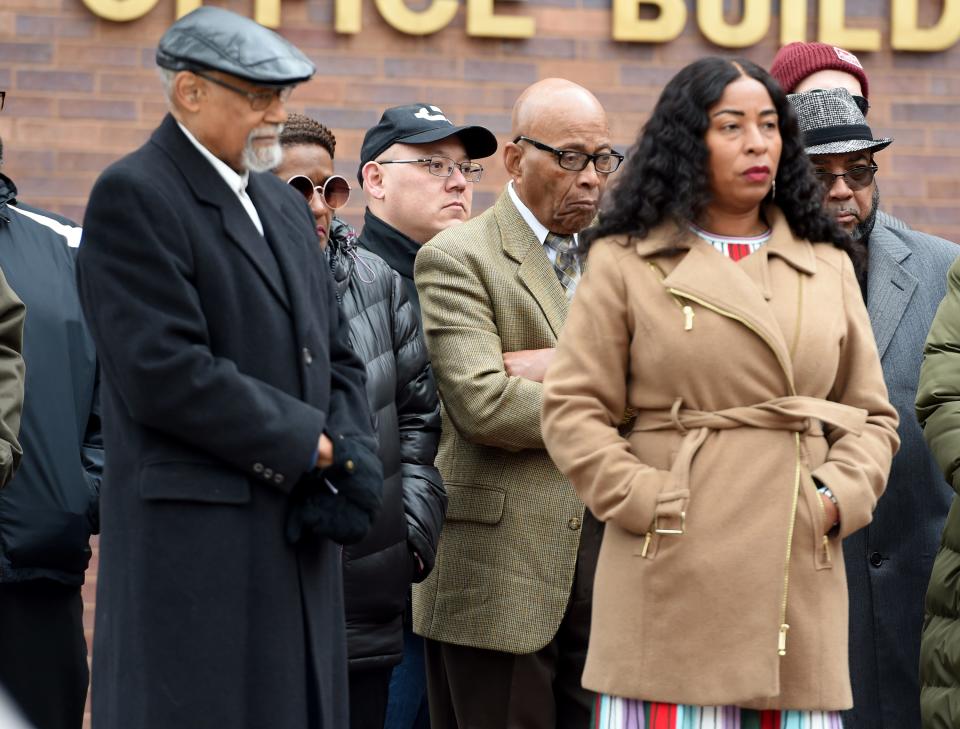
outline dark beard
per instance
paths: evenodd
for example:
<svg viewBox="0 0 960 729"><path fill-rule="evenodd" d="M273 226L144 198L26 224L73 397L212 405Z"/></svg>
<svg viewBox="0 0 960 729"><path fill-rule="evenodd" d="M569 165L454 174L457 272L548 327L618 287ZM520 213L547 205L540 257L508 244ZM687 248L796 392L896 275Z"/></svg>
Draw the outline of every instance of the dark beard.
<svg viewBox="0 0 960 729"><path fill-rule="evenodd" d="M870 235L874 227L879 206L880 195L879 190L879 186L875 186L871 202L871 209L867 217L860 221L850 233L851 239L857 242L861 242L866 246Z"/></svg>
<svg viewBox="0 0 960 729"><path fill-rule="evenodd" d="M879 186L875 186L871 202L872 207L868 215L862 221L858 223L850 234L853 249L859 252L859 259L863 264L855 266L857 279L865 303L867 299L867 283L868 275L867 266L869 258L867 251L868 241L874 227L879 206Z"/></svg>

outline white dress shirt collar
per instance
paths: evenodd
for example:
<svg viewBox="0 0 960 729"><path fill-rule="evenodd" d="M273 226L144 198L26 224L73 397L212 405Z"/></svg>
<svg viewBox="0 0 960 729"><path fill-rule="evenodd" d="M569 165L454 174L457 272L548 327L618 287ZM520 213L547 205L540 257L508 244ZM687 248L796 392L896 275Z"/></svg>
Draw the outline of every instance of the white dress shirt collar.
<svg viewBox="0 0 960 729"><path fill-rule="evenodd" d="M511 199L521 216L528 225L541 244L545 244L546 238L550 231L544 226L521 200L515 190L513 181L510 180L507 187L508 193ZM578 235L574 234L574 241L578 244ZM552 256L550 260L554 260ZM553 250L548 248L548 251Z"/></svg>
<svg viewBox="0 0 960 729"><path fill-rule="evenodd" d="M260 234L264 234L263 226L255 207L246 190L249 180L249 172L238 173L211 152L202 144L194 136L183 124L177 121L179 127L186 137L195 147L211 164L228 186L236 195Z"/></svg>

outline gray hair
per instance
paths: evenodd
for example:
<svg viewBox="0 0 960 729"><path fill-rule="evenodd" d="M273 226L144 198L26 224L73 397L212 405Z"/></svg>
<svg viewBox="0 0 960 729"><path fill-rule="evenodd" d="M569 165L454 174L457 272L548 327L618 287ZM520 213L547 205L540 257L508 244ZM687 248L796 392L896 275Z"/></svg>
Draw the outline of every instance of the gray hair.
<svg viewBox="0 0 960 729"><path fill-rule="evenodd" d="M173 102L174 82L177 72L173 70L161 67L158 67L158 71L163 87L165 97L169 105L172 106Z"/></svg>

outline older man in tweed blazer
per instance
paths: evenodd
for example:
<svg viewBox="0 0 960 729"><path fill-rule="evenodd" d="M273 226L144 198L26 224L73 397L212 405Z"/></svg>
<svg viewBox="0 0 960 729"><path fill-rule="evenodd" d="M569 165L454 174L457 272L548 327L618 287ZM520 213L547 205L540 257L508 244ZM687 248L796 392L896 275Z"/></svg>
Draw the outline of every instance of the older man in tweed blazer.
<svg viewBox="0 0 960 729"><path fill-rule="evenodd" d="M579 276L575 235L594 219L607 176L623 159L611 149L605 112L590 92L568 81L547 78L524 91L513 110L513 142L505 146L504 161L512 180L493 208L473 220L439 234L419 251L415 269L427 340L444 407L443 429L437 463L448 490L449 506L433 574L414 591L414 628L427 639L427 668L433 728L587 727L592 696L579 685L588 637L593 572L601 531L543 448L540 425L543 372L549 362Z"/></svg>

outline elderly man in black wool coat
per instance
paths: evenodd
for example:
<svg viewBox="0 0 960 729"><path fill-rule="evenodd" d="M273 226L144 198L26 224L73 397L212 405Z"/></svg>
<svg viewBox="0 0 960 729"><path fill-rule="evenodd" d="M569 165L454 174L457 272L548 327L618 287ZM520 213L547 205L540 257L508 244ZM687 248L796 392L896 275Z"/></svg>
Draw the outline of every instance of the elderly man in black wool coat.
<svg viewBox="0 0 960 729"><path fill-rule="evenodd" d="M93 666L93 726L97 729L282 729L345 729L347 690L339 546L362 538L379 505L382 479L365 392L363 367L350 350L330 277L318 248L311 215L302 197L267 171L279 163L279 130L286 117L284 102L293 86L312 77L314 65L288 42L254 22L218 8L203 7L179 19L161 38L157 52L171 112L143 147L106 170L94 187L87 210L77 272L82 302L100 357L107 460L101 495L102 538Z"/></svg>

